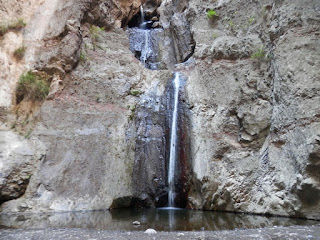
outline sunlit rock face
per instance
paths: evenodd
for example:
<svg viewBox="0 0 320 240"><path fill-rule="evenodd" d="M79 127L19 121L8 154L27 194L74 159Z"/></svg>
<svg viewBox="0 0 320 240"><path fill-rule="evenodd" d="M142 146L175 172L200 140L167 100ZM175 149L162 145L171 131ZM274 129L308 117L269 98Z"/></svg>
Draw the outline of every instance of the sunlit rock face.
<svg viewBox="0 0 320 240"><path fill-rule="evenodd" d="M161 34L160 53L160 70L149 71L130 51L128 32L123 29L145 1L44 1L30 1L29 9L20 2L11 10L9 2L5 4L4 19L12 19L19 11L28 24L23 31L6 33L1 39L0 61L2 62L0 97L0 130L12 132L16 117L21 122L20 130L30 126L32 139L28 140L15 136L15 140L30 150L30 155L18 155L14 161L28 162L32 176L21 184L14 198L21 197L1 204L1 212L90 210L134 206L158 206L166 203L168 142L170 114L170 83L173 72L164 69L179 70L187 78L181 90L179 116L180 162L179 174L181 202L188 207L200 209L273 214L315 218L319 219L320 197L319 160L320 155L319 94L319 21L320 3L316 0L301 1L297 0L272 1L266 0L255 2L239 0L229 1L207 1L201 0L179 1L148 1L145 5L146 14L153 17ZM39 111L32 112L32 123L17 111L9 109L15 104L13 95L19 75L27 69L38 69L50 74L52 82L49 97L43 103ZM13 60L12 51L23 43L28 46L23 62ZM46 153L38 156L32 145L32 140L41 142ZM207 17L208 9L215 10L215 15ZM92 24L100 27L92 30Z"/></svg>
<svg viewBox="0 0 320 240"><path fill-rule="evenodd" d="M7 25L21 19L27 23L26 27L21 31L11 31L3 36L0 40L0 60L1 64L0 69L0 81L2 88L0 88L0 108L11 108L15 103L14 96L15 87L20 75L27 69L42 69L64 75L66 72L70 72L76 65L79 59L80 54L79 50L81 43L81 37L80 28L81 22L88 22L99 26L109 30L123 26L138 12L140 6L146 0L134 0L120 1L116 0L108 1L91 0L69 1L55 0L51 1L39 0L15 1L2 1L0 12L2 25ZM15 50L23 45L27 47L23 62L17 60L12 56Z"/></svg>

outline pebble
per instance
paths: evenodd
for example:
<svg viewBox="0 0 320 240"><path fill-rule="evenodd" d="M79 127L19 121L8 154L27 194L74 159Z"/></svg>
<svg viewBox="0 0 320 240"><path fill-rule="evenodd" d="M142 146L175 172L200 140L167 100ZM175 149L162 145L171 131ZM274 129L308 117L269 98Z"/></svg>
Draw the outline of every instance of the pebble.
<svg viewBox="0 0 320 240"><path fill-rule="evenodd" d="M142 224L138 221L135 221L131 224L135 225L139 225Z"/></svg>
<svg viewBox="0 0 320 240"><path fill-rule="evenodd" d="M152 229L148 229L143 233L152 234L156 234L157 233L156 230Z"/></svg>
<svg viewBox="0 0 320 240"><path fill-rule="evenodd" d="M186 235L183 233L178 233L177 236L180 237Z"/></svg>

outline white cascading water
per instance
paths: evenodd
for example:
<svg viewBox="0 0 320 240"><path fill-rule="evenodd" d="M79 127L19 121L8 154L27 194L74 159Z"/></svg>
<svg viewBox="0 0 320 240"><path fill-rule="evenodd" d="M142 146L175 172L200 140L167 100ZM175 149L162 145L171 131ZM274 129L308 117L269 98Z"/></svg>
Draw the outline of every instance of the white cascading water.
<svg viewBox="0 0 320 240"><path fill-rule="evenodd" d="M140 22L138 27L129 29L130 50L135 54L144 65L147 68L156 70L159 64L158 59L158 39L157 35L164 30L160 29L148 29L152 23L151 21L146 21L143 7L141 5L140 10Z"/></svg>
<svg viewBox="0 0 320 240"><path fill-rule="evenodd" d="M145 23L145 19L143 7L141 4L140 9L140 23L139 28L141 29L145 29L146 24Z"/></svg>
<svg viewBox="0 0 320 240"><path fill-rule="evenodd" d="M145 32L145 40L144 47L141 52L141 55L140 60L144 65L145 67L146 65L147 59L151 53L152 50L150 44L149 45L149 40L150 30L144 30Z"/></svg>
<svg viewBox="0 0 320 240"><path fill-rule="evenodd" d="M144 11L142 4L140 7L140 24L139 28L144 30L144 48L143 46L141 53L140 60L146 67L146 63L147 59L152 52L152 50L149 41L150 30L147 30L146 28L146 24L147 24L145 20Z"/></svg>
<svg viewBox="0 0 320 240"><path fill-rule="evenodd" d="M169 165L168 176L168 206L170 207L174 207L175 193L175 185L174 181L175 175L175 171L177 151L177 134L178 112L178 102L180 82L180 78L179 73L175 73L174 82L174 104L173 111L171 128L170 147Z"/></svg>

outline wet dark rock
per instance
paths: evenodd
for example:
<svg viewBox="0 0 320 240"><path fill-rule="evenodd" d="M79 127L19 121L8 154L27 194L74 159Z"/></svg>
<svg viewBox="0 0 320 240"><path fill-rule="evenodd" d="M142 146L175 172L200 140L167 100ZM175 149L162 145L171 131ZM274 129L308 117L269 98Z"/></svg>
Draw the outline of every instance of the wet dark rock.
<svg viewBox="0 0 320 240"><path fill-rule="evenodd" d="M150 96L139 106L135 120L135 124L137 129L137 135L135 161L133 172L133 181L134 195L137 199L136 206L165 206L167 201L167 173L166 162L168 158L168 151L169 127L167 120L169 97L170 96L168 90L165 93L160 99L155 96Z"/></svg>

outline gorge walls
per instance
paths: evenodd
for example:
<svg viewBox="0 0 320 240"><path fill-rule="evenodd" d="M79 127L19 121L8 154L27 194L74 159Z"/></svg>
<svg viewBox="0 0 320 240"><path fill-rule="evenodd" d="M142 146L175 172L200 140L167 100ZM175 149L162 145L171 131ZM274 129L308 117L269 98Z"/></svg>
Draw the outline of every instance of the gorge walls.
<svg viewBox="0 0 320 240"><path fill-rule="evenodd" d="M302 216L318 218L319 200L319 179L316 173L319 160L319 68L319 49L319 1L219 1L209 4L204 1L189 1L188 15L196 45L193 64L185 68L185 75L189 74L187 89L191 111L191 119L192 163L197 183L189 197L190 205L195 208L202 208L210 210L220 210ZM217 15L208 19L205 14L208 9L214 9Z"/></svg>
<svg viewBox="0 0 320 240"><path fill-rule="evenodd" d="M168 114L170 103L172 70L180 71L186 78L180 97L181 108L179 136L181 144L179 149L181 166L185 173L180 175L186 185L181 187L185 206L197 209L276 214L320 219L319 211L320 112L319 49L320 3L316 0L301 1L297 0L257 1L228 0L210 1L195 0L183 1L167 0L146 2L146 14L160 18L157 27L163 28L160 41L161 70L153 71L145 68L129 49L128 33L124 28L145 1L74 1L30 1L28 5L3 2L0 11L6 21L14 21L18 13L27 22L26 28L16 31L9 31L0 37L1 84L0 93L0 159L0 188L1 212L90 210L133 206L157 206L163 204L166 195L169 122ZM20 75L29 69L48 74L51 83L49 96L42 102L25 99L16 105L15 88ZM24 58L18 62L13 56L13 51L23 44L27 47ZM4 162L10 162L4 170Z"/></svg>

